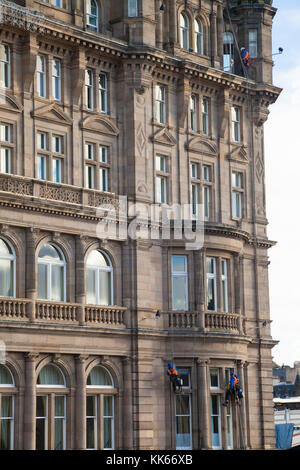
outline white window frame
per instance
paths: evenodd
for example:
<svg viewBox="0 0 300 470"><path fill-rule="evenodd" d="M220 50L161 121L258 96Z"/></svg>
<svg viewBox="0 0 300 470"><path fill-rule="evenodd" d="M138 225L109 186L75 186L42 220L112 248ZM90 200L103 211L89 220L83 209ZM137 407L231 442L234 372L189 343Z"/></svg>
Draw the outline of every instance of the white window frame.
<svg viewBox="0 0 300 470"><path fill-rule="evenodd" d="M234 73L234 38L232 33L230 32L224 32L223 35L223 70L230 73Z"/></svg>
<svg viewBox="0 0 300 470"><path fill-rule="evenodd" d="M101 113L107 114L108 110L108 81L107 74L103 72L102 71L99 75L99 106ZM101 84L101 80L102 76L104 79L104 84L105 85Z"/></svg>
<svg viewBox="0 0 300 470"><path fill-rule="evenodd" d="M61 60L57 58L53 58L52 63L52 95L54 99L54 101L60 102L62 98L61 87L62 89L62 65Z"/></svg>
<svg viewBox="0 0 300 470"><path fill-rule="evenodd" d="M189 40L190 24L189 19L186 13L181 11L179 21L180 40L180 44L181 48L188 50L189 48Z"/></svg>
<svg viewBox="0 0 300 470"><path fill-rule="evenodd" d="M231 110L232 122L232 140L236 143L240 143L241 141L241 110L240 108L236 106L232 106Z"/></svg>
<svg viewBox="0 0 300 470"><path fill-rule="evenodd" d="M7 60L3 59L0 59L0 83L2 88L6 88L9 89L11 85L11 50L10 45L2 43L4 44L0 44L0 47L3 47L6 52L5 53L7 56Z"/></svg>
<svg viewBox="0 0 300 470"><path fill-rule="evenodd" d="M254 29L250 28L248 32L249 44L249 52L250 58L257 58L258 54L258 30L253 28Z"/></svg>
<svg viewBox="0 0 300 470"><path fill-rule="evenodd" d="M10 296L4 296L10 298L15 298L16 296L16 256L15 251L13 247L9 241L2 237L0 237L0 238L3 242L8 248L11 252L10 254L0 254L0 259L6 260L7 261L11 261L11 267L12 271L11 275L12 289L12 295ZM0 298L5 297L0 294Z"/></svg>
<svg viewBox="0 0 300 470"><path fill-rule="evenodd" d="M213 418L217 417L218 429L218 431L219 445L212 445L212 449L218 450L222 449L222 438L221 417L221 413L220 396L215 394L211 394L210 396L210 400L211 422L211 427L212 443L213 441ZM213 414L213 410L212 403L213 397L216 397L217 402L218 414Z"/></svg>
<svg viewBox="0 0 300 470"><path fill-rule="evenodd" d="M171 266L172 288L172 311L188 311L189 309L189 289L188 268L188 259L186 255L177 254L173 254L171 258ZM176 277L184 278L185 280L185 307L180 309L175 309L175 300L174 296L175 290L174 285L174 281ZM174 271L173 268L173 259L177 257L184 258L185 260L185 270L183 271Z"/></svg>
<svg viewBox="0 0 300 470"><path fill-rule="evenodd" d="M190 124L192 131L197 132L198 130L198 100L196 95L194 94L192 94L190 98Z"/></svg>
<svg viewBox="0 0 300 470"><path fill-rule="evenodd" d="M46 62L46 58L44 55L38 54L37 59L37 90L38 96L44 98L47 96L46 83L46 73L47 67ZM39 68L39 59L41 63L41 71Z"/></svg>
<svg viewBox="0 0 300 470"><path fill-rule="evenodd" d="M232 174L232 218L237 219L242 219L243 215L243 199L244 189L243 187L244 175L242 172L238 171L233 171Z"/></svg>
<svg viewBox="0 0 300 470"><path fill-rule="evenodd" d="M111 428L112 436L112 447L105 447L104 445L104 450L113 450L115 447L115 399L114 395L109 395L105 394L104 396L103 394L103 418L102 416L103 422L103 441L104 439L104 431L105 427L104 425L105 419L111 419L112 424ZM112 415L104 415L104 401L105 397L111 397L112 401Z"/></svg>
<svg viewBox="0 0 300 470"><path fill-rule="evenodd" d="M219 390L220 388L220 372L218 368L212 367L210 370L210 389L213 390ZM213 375L212 372L215 371L218 373L216 374L217 380L217 385L212 385L212 379Z"/></svg>
<svg viewBox="0 0 300 470"><path fill-rule="evenodd" d="M46 399L46 416L42 417L43 416L36 416L36 423L38 419L39 420L43 420L44 422L44 434L45 432L44 441L44 449L41 450L48 450L48 438L49 418L49 398L48 394L37 393L36 396L36 398L41 397L45 397Z"/></svg>
<svg viewBox="0 0 300 470"><path fill-rule="evenodd" d="M43 300L53 302L66 302L66 263L64 255L61 249L56 245L49 243L61 256L62 260L51 260L43 258L38 258L38 265L46 265L46 298L42 299L38 298L38 300ZM58 301L52 299L52 287L51 283L52 279L52 266L58 266L63 267L63 273L62 277L63 285L63 299ZM39 252L43 247L41 245Z"/></svg>
<svg viewBox="0 0 300 470"><path fill-rule="evenodd" d="M94 289L96 300L95 306L96 305L102 306L104 305L100 303L100 293L99 289L100 283L99 284L100 276L100 272L106 272L110 273L110 286L111 284L110 293L110 299L111 301L109 305L114 305L114 272L112 263L110 258L105 254L99 250L95 250L97 251L108 261L109 265L110 266L102 266L100 267L96 265L90 264L89 263L87 258L86 266L86 270L92 270L95 274L95 282Z"/></svg>
<svg viewBox="0 0 300 470"><path fill-rule="evenodd" d="M177 395L179 394L174 394L174 398L175 404L174 402L175 418L175 439L177 442L176 424L178 416L179 417L184 417L188 416L189 420L189 430L190 430L189 434L190 446L185 447L179 446L178 447L176 442L176 450L192 450L192 423L191 414L192 416L191 409L191 394L185 394ZM176 405L178 397L180 399L183 397L188 397L189 407L189 414L177 414L177 407Z"/></svg>
<svg viewBox="0 0 300 470"><path fill-rule="evenodd" d="M228 288L228 260L222 257L221 262L221 283L222 303L222 309L223 313L227 313L229 312L228 301L229 303ZM223 267L225 267L224 271Z"/></svg>
<svg viewBox="0 0 300 470"><path fill-rule="evenodd" d="M85 104L87 109L89 110L93 110L94 108L94 71L91 69L86 69L85 72Z"/></svg>
<svg viewBox="0 0 300 470"><path fill-rule="evenodd" d="M48 156L43 154L38 154L37 157L37 178L43 180L47 180L48 176Z"/></svg>
<svg viewBox="0 0 300 470"><path fill-rule="evenodd" d="M137 17L138 15L138 0L128 0L128 17Z"/></svg>
<svg viewBox="0 0 300 470"><path fill-rule="evenodd" d="M93 447L87 447L87 450L97 450L98 448L98 395L96 394L91 394L87 393L86 399L92 397L94 402L95 415L86 415L86 422L88 419L93 420L94 434L94 441L95 446Z"/></svg>
<svg viewBox="0 0 300 470"><path fill-rule="evenodd" d="M197 17L194 21L195 41L195 49L196 53L200 54L204 54L204 33L203 24L200 19L197 19Z"/></svg>
<svg viewBox="0 0 300 470"><path fill-rule="evenodd" d="M57 157L53 157L55 158L52 158L52 181L57 183L61 183L62 181L62 170L63 166L62 159Z"/></svg>
<svg viewBox="0 0 300 470"><path fill-rule="evenodd" d="M86 5L86 24L87 28L93 30L94 32L98 32L98 31L99 25L98 27L99 21L99 8L98 3L96 0L87 0ZM94 2L96 9L96 14L92 14L92 1L94 1ZM97 24L92 24L90 20L95 19L95 23Z"/></svg>
<svg viewBox="0 0 300 470"><path fill-rule="evenodd" d="M166 124L166 87L163 85L157 84L155 88L156 108L156 119L158 123L162 124Z"/></svg>
<svg viewBox="0 0 300 470"><path fill-rule="evenodd" d="M2 401L3 397L10 397L12 402L12 415L9 417L2 417L2 413L0 416L0 427L2 431L2 422L5 421L10 421L11 423L9 436L10 446L8 450L14 450L14 437L15 417L15 397L13 394L5 393L1 393L1 388L4 385L0 385L0 408L1 406L2 408ZM1 411L1 407L0 409L0 413Z"/></svg>
<svg viewBox="0 0 300 470"><path fill-rule="evenodd" d="M207 268L207 263L208 259L212 259L213 261L213 273L208 273L206 268L206 306L207 311L212 312L216 312L217 310L218 303L217 292L217 260L215 257L211 256L207 256L206 261L206 266ZM214 297L214 309L209 309L208 306L208 289L209 281L211 280L213 281Z"/></svg>
<svg viewBox="0 0 300 470"><path fill-rule="evenodd" d="M203 135L208 136L209 134L209 99L206 97L202 97L201 110L202 108L202 131Z"/></svg>

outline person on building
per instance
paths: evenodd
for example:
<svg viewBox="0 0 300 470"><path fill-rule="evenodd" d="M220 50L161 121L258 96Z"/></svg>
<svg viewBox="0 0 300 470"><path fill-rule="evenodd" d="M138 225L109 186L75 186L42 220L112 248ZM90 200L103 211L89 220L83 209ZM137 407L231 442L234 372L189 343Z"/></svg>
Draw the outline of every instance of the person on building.
<svg viewBox="0 0 300 470"><path fill-rule="evenodd" d="M170 362L168 362L168 368L166 373L170 378L170 380L173 386L173 391L176 392L177 387L181 388L181 381L178 374L178 371L175 365L174 365Z"/></svg>
<svg viewBox="0 0 300 470"><path fill-rule="evenodd" d="M242 49L241 47L241 57L243 64L247 67L249 67L250 64L249 59L250 55L249 57L249 50L243 47Z"/></svg>
<svg viewBox="0 0 300 470"><path fill-rule="evenodd" d="M225 399L224 406L228 406L229 400L232 397L239 399L243 398L243 394L242 390L240 386L240 381L238 376L232 372L231 375L230 382L226 385L225 394Z"/></svg>

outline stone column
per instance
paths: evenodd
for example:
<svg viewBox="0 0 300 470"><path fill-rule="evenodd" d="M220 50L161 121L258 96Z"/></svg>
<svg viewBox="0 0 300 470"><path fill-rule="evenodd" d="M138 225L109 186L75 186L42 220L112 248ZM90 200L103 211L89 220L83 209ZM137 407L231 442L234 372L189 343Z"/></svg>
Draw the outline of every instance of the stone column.
<svg viewBox="0 0 300 470"><path fill-rule="evenodd" d="M122 429L123 437L123 444L122 449L127 450L133 449L133 419L132 396L132 361L130 357L124 357L123 360L123 401L122 405L123 421L123 431Z"/></svg>
<svg viewBox="0 0 300 470"><path fill-rule="evenodd" d="M169 41L172 45L177 43L177 22L176 5L176 1L172 0L170 0L169 3Z"/></svg>
<svg viewBox="0 0 300 470"><path fill-rule="evenodd" d="M198 410L199 420L200 442L200 449L211 449L211 436L209 422L209 395L207 379L207 373L208 361L199 358L197 361L197 370L198 392Z"/></svg>
<svg viewBox="0 0 300 470"><path fill-rule="evenodd" d="M76 357L76 405L75 428L75 450L86 450L86 380L85 367L86 357L81 355Z"/></svg>
<svg viewBox="0 0 300 470"><path fill-rule="evenodd" d="M84 261L85 253L85 239L82 235L78 235L75 240L76 252L76 270L75 275L76 295L75 299L76 303L80 304L80 307L78 307L77 314L78 315L77 319L82 326L85 322L84 313L84 304L86 303L85 280L86 279L85 272L85 259Z"/></svg>
<svg viewBox="0 0 300 470"><path fill-rule="evenodd" d="M247 438L246 417L245 396L245 390L244 369L244 364L246 364L242 361L238 361L237 365L239 380L240 378L240 385L243 391L244 398L240 401L240 403L238 413L240 413L241 418L240 423L240 448L242 449L246 449L247 447Z"/></svg>
<svg viewBox="0 0 300 470"><path fill-rule="evenodd" d="M36 410L36 372L35 374L36 360L39 354L32 353L28 353L25 357L25 382L24 405L24 450L35 450L35 440Z"/></svg>
<svg viewBox="0 0 300 470"><path fill-rule="evenodd" d="M224 26L223 13L223 9L221 5L218 5L217 10L217 54L220 62L220 66L223 67L223 38Z"/></svg>
<svg viewBox="0 0 300 470"><path fill-rule="evenodd" d="M27 315L30 320L33 321L35 317L35 303L37 296L37 274L36 257L37 259L36 250L36 246L39 229L29 228L26 231L26 250L25 283L25 292L26 298L31 300L31 302L27 304Z"/></svg>
<svg viewBox="0 0 300 470"><path fill-rule="evenodd" d="M156 21L156 45L159 49L163 47L163 14L164 14L160 9L161 4L161 0L155 0Z"/></svg>
<svg viewBox="0 0 300 470"><path fill-rule="evenodd" d="M211 35L211 66L214 67L215 67L215 63L217 52L217 25L216 14L213 10L210 15Z"/></svg>

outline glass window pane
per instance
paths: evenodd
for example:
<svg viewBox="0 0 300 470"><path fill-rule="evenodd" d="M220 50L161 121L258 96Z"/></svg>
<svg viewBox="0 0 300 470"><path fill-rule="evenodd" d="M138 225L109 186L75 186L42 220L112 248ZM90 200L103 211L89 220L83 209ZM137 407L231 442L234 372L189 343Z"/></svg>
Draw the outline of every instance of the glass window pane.
<svg viewBox="0 0 300 470"><path fill-rule="evenodd" d="M87 385L94 386L109 386L109 387L113 386L113 383L109 373L108 372L104 367L100 366L95 366L90 373L87 379Z"/></svg>
<svg viewBox="0 0 300 470"><path fill-rule="evenodd" d="M60 418L55 418L54 423L54 450L64 450L64 419Z"/></svg>
<svg viewBox="0 0 300 470"><path fill-rule="evenodd" d="M0 364L0 386L9 385L9 386L13 386L14 384L14 382L11 374L9 370L6 366Z"/></svg>
<svg viewBox="0 0 300 470"><path fill-rule="evenodd" d="M1 418L12 418L13 416L13 396L7 395L2 395L1 400Z"/></svg>
<svg viewBox="0 0 300 470"><path fill-rule="evenodd" d="M14 265L12 260L2 259L0 257L0 296L7 297L11 297L13 296L14 286Z"/></svg>
<svg viewBox="0 0 300 470"><path fill-rule="evenodd" d="M213 387L219 387L219 376L218 369L211 369L210 372L210 386Z"/></svg>
<svg viewBox="0 0 300 470"><path fill-rule="evenodd" d="M48 297L47 281L48 275L47 265L39 263L38 266L38 299L47 299Z"/></svg>
<svg viewBox="0 0 300 470"><path fill-rule="evenodd" d="M215 286L214 279L208 279L207 282L207 309L211 311L215 311L216 310L215 293Z"/></svg>
<svg viewBox="0 0 300 470"><path fill-rule="evenodd" d="M180 397L176 396L176 415L189 415L189 396L187 395L181 395Z"/></svg>
<svg viewBox="0 0 300 470"><path fill-rule="evenodd" d="M206 272L208 273L215 274L215 259L211 257L207 257L206 260Z"/></svg>
<svg viewBox="0 0 300 470"><path fill-rule="evenodd" d="M97 301L96 298L96 270L92 269L87 269L86 274L86 300L87 304L91 304L95 305Z"/></svg>
<svg viewBox="0 0 300 470"><path fill-rule="evenodd" d="M186 256L172 256L172 272L182 272L186 273L187 269L187 261Z"/></svg>
<svg viewBox="0 0 300 470"><path fill-rule="evenodd" d="M107 258L99 251L97 250L93 250L89 255L87 261L87 265L97 267L106 267L110 266L110 263L109 263Z"/></svg>
<svg viewBox="0 0 300 470"><path fill-rule="evenodd" d="M172 306L173 310L188 310L187 293L187 278L184 274L183 276L173 276L172 281L172 294L173 292L172 301Z"/></svg>
<svg viewBox="0 0 300 470"><path fill-rule="evenodd" d="M111 305L111 273L109 272L99 271L99 304L102 305Z"/></svg>
<svg viewBox="0 0 300 470"><path fill-rule="evenodd" d="M1 430L0 449L3 450L12 450L13 448L13 421L10 419L4 419L6 420L1 420Z"/></svg>
<svg viewBox="0 0 300 470"><path fill-rule="evenodd" d="M47 434L46 422L47 414L47 396L37 396L36 399L36 450L42 450L47 449L47 444L46 440Z"/></svg>
<svg viewBox="0 0 300 470"><path fill-rule="evenodd" d="M113 447L113 420L110 418L104 418L104 449L112 449Z"/></svg>
<svg viewBox="0 0 300 470"><path fill-rule="evenodd" d="M63 266L59 266L53 265L51 267L51 300L61 302L59 301L64 301L64 270Z"/></svg>

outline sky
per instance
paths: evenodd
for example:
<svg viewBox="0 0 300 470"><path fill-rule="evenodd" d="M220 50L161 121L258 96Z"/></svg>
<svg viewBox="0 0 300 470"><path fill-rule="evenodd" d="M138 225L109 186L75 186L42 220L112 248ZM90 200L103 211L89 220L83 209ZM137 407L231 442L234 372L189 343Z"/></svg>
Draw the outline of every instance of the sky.
<svg viewBox="0 0 300 470"><path fill-rule="evenodd" d="M269 250L270 263L269 268L271 320L271 331L273 339L280 342L272 350L274 361L280 365L284 364L292 367L295 361L300 361L300 304L299 300L300 288L300 215L297 208L299 202L300 174L300 153L298 139L300 135L300 62L297 55L300 41L300 0L273 0L273 7L278 8L273 25L273 54L278 52L279 46L284 49L283 54L272 56L275 63L273 70L273 84L283 89L276 103L270 106L270 114L265 126L265 168L268 227L268 238L277 242L276 246Z"/></svg>

